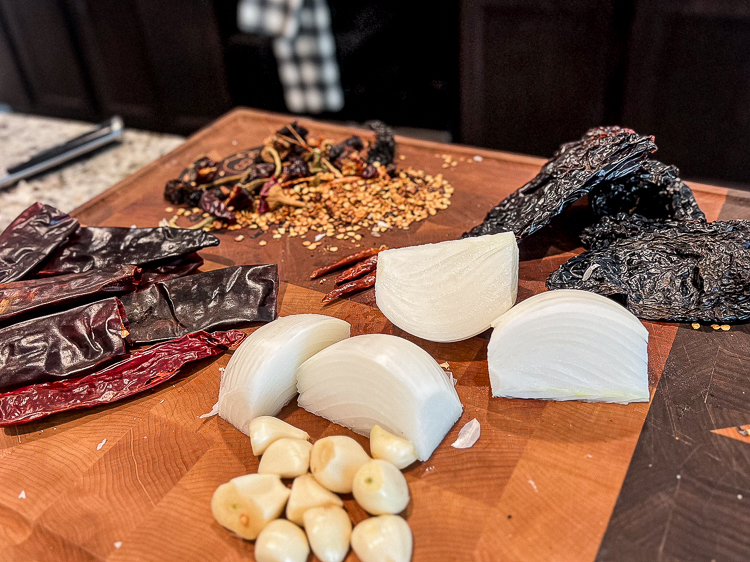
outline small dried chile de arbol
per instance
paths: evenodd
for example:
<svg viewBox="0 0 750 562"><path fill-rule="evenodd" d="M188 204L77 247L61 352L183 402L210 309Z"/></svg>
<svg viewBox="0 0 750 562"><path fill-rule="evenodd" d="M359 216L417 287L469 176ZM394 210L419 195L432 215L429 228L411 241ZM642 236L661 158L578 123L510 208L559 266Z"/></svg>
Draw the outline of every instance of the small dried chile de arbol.
<svg viewBox="0 0 750 562"><path fill-rule="evenodd" d="M78 228L78 221L50 206L35 202L13 221L0 236L0 283L18 280L25 277L51 254Z"/></svg>
<svg viewBox="0 0 750 562"><path fill-rule="evenodd" d="M83 377L27 386L0 395L0 426L21 424L56 413L76 409L87 408L111 403L155 387L176 375L185 364L220 354L246 337L243 332L233 330L210 334L200 332L184 336L178 339L160 344L132 354L127 358L103 370Z"/></svg>
<svg viewBox="0 0 750 562"><path fill-rule="evenodd" d="M70 305L85 300L93 300L99 297L130 292L135 290L140 281L141 269L129 264L86 272L64 275L51 278L32 279L0 284L0 323L12 318L33 313L37 315L52 307Z"/></svg>
<svg viewBox="0 0 750 562"><path fill-rule="evenodd" d="M15 387L64 378L81 376L96 369L104 363L124 355L127 330L127 321L121 302L116 298L110 298L63 312L22 322L0 329L0 391L4 391Z"/></svg>
<svg viewBox="0 0 750 562"><path fill-rule="evenodd" d="M147 267L155 262L192 253L203 248L219 245L219 238L200 230L165 228L80 227L51 257L37 274L41 276L58 275L66 273L76 273L114 265L129 264Z"/></svg>
<svg viewBox="0 0 750 562"><path fill-rule="evenodd" d="M278 274L276 265L256 265L224 268L152 285L148 288L122 297L130 325L130 332L127 341L132 344L162 341L200 330L210 330L232 326L244 322L267 322L276 319L276 304L278 289Z"/></svg>

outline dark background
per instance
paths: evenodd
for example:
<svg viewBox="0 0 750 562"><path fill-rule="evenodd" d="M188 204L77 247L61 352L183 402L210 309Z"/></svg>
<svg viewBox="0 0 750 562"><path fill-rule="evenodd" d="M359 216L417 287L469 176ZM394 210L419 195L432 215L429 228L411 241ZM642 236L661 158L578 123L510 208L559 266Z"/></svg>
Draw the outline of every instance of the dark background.
<svg viewBox="0 0 750 562"><path fill-rule="evenodd" d="M316 116L325 119L360 122L377 117L393 125L445 131L457 142L549 157L560 143L578 138L589 126L620 123L656 137L659 159L679 166L684 177L725 183L750 181L750 2L731 0L601 0L445 0L401 2L387 0L364 2L329 0L346 104L341 112ZM270 39L240 33L236 26L236 0L0 0L0 101L17 111L95 121L120 113L130 127L189 134L236 105L286 112Z"/></svg>

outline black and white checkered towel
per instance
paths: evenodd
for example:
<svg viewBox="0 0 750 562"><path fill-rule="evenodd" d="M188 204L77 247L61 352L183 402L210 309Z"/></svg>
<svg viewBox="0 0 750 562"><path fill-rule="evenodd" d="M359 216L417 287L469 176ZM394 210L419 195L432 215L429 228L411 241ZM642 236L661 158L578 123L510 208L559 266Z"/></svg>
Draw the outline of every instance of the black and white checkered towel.
<svg viewBox="0 0 750 562"><path fill-rule="evenodd" d="M343 106L344 100L331 24L330 11L326 0L241 0L238 4L238 26L241 31L275 37L273 44L280 78L283 86L286 105L289 110L296 113L320 113L325 111L338 112Z"/></svg>

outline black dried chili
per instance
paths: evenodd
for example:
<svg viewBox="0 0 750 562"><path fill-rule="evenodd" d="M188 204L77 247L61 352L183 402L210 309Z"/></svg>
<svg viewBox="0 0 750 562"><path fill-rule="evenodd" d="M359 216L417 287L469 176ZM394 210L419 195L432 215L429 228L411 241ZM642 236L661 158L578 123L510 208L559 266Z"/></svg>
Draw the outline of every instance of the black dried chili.
<svg viewBox="0 0 750 562"><path fill-rule="evenodd" d="M81 272L113 265L129 264L148 267L155 262L192 253L203 248L218 245L220 239L201 230L179 229L163 227L151 228L91 227L81 227L52 256L37 274L42 276Z"/></svg>
<svg viewBox="0 0 750 562"><path fill-rule="evenodd" d="M312 272L310 279L314 279L335 270L358 262L366 258L368 258L386 249L386 246L382 246L378 248L370 248L347 256L335 262L317 269Z"/></svg>
<svg viewBox="0 0 750 562"><path fill-rule="evenodd" d="M367 164L373 164L377 162L384 166L392 163L395 153L395 140L393 130L382 121L373 120L365 123L365 125L376 133L376 141L370 148L367 155Z"/></svg>
<svg viewBox="0 0 750 562"><path fill-rule="evenodd" d="M220 354L246 337L242 331L233 331L211 333L198 332L136 352L127 358L103 370L83 377L28 386L0 395L0 427L25 423L57 413L74 409L88 408L115 402L157 386L175 376L185 364Z"/></svg>
<svg viewBox="0 0 750 562"><path fill-rule="evenodd" d="M26 209L10 224L0 236L0 283L20 280L26 276L58 248L78 227L78 221L66 214L52 207L37 202Z"/></svg>
<svg viewBox="0 0 750 562"><path fill-rule="evenodd" d="M204 191L199 201L199 207L204 211L215 217L219 218L230 224L234 224L236 222L236 218L235 214L227 209L227 205L212 191L214 190Z"/></svg>
<svg viewBox="0 0 750 562"><path fill-rule="evenodd" d="M116 297L104 300L62 312L22 322L0 329L0 391L24 385L64 378L75 377L88 373L105 363L124 355L127 332L127 321L122 304Z"/></svg>
<svg viewBox="0 0 750 562"><path fill-rule="evenodd" d="M201 267L205 261L198 253L194 252L189 254L172 258L158 262L152 262L146 269L142 269L141 276L141 288L153 283L177 278L186 276L192 273Z"/></svg>
<svg viewBox="0 0 750 562"><path fill-rule="evenodd" d="M378 254L376 254L356 264L352 267L335 277L334 282L337 284L354 279L358 278L365 274L376 270L378 258Z"/></svg>
<svg viewBox="0 0 750 562"><path fill-rule="evenodd" d="M278 274L276 265L257 265L224 268L152 285L147 289L121 296L130 324L128 342L132 344L167 340L200 330L210 330L229 327L245 322L267 322L276 319L276 305L278 290Z"/></svg>
<svg viewBox="0 0 750 562"><path fill-rule="evenodd" d="M326 304L345 295L369 288L375 285L376 275L373 273L365 277L349 282L338 287L325 295L322 300L322 303Z"/></svg>
<svg viewBox="0 0 750 562"><path fill-rule="evenodd" d="M53 307L68 305L86 300L93 300L104 295L120 294L134 291L140 282L141 270L135 265L122 265L79 273L63 275L50 278L32 279L0 284L0 322L4 322L12 318L32 313L36 315Z"/></svg>

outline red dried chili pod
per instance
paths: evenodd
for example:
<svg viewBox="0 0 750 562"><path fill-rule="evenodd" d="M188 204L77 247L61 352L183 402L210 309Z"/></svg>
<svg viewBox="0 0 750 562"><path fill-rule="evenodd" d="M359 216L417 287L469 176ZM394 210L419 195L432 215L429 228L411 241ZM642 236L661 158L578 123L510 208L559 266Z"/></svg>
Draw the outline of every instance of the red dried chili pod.
<svg viewBox="0 0 750 562"><path fill-rule="evenodd" d="M335 277L334 282L337 284L360 277L365 274L376 270L377 267L378 255L376 254L372 256L354 265L354 266Z"/></svg>
<svg viewBox="0 0 750 562"><path fill-rule="evenodd" d="M322 300L322 303L326 304L336 299L348 294L369 288L375 285L376 275L373 273L361 279L355 280L340 286L325 295Z"/></svg>
<svg viewBox="0 0 750 562"><path fill-rule="evenodd" d="M315 270L311 274L310 279L314 279L335 270L360 261L374 255L388 248L385 246L380 246L382 247L363 250L345 257L333 263Z"/></svg>

